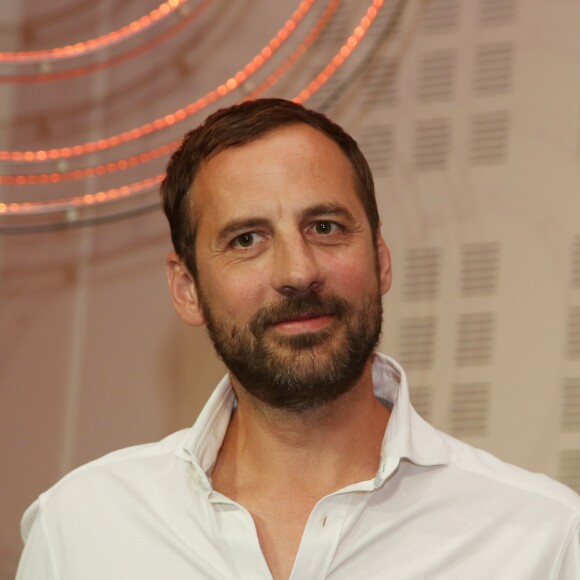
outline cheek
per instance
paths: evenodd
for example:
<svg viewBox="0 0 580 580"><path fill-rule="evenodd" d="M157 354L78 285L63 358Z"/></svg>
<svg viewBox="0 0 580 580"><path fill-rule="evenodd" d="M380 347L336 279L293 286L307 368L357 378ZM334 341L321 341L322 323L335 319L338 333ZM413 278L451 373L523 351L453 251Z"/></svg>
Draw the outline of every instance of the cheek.
<svg viewBox="0 0 580 580"><path fill-rule="evenodd" d="M327 275L329 279L333 280L333 286L335 291L353 295L366 294L377 280L377 269L374 254L370 256L367 252L361 253L354 255L345 257L327 262Z"/></svg>
<svg viewBox="0 0 580 580"><path fill-rule="evenodd" d="M210 305L223 315L240 320L250 318L264 303L266 294L263 273L251 271L223 272L208 286L208 297Z"/></svg>

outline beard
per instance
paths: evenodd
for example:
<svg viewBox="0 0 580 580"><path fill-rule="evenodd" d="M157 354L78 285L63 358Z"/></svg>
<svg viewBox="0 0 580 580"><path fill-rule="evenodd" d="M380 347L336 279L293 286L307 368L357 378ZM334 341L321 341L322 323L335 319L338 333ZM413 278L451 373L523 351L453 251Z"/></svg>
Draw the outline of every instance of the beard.
<svg viewBox="0 0 580 580"><path fill-rule="evenodd" d="M214 314L198 283L198 296L209 336L219 357L248 393L268 406L298 413L319 408L350 391L362 375L366 365L380 338L382 319L382 302L377 282L360 303L354 304L335 295L321 296L315 293L285 297L283 302L257 310L248 325L240 326ZM303 316L311 317L333 315L334 321L321 331L287 335L278 334L274 328L277 323Z"/></svg>

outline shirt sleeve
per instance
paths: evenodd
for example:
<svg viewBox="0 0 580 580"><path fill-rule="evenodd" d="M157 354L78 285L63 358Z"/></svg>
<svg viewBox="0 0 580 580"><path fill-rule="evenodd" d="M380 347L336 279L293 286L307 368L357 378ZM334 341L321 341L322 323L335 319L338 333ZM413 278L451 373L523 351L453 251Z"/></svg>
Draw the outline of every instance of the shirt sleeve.
<svg viewBox="0 0 580 580"><path fill-rule="evenodd" d="M21 522L21 533L25 544L19 564L15 580L59 580L49 540L44 524L40 500L36 500L26 511Z"/></svg>

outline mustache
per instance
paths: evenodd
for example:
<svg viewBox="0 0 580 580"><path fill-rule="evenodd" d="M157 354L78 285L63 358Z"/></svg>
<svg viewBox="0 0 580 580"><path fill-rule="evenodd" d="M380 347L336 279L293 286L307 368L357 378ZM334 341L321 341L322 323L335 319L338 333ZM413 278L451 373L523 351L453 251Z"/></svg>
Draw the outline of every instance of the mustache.
<svg viewBox="0 0 580 580"><path fill-rule="evenodd" d="M303 317L311 317L327 315L334 315L340 318L350 309L350 305L345 300L333 295L322 297L313 293L309 294L289 297L279 304L274 305L260 309L254 316L250 323L250 330L256 336L260 335L267 327L292 319Z"/></svg>

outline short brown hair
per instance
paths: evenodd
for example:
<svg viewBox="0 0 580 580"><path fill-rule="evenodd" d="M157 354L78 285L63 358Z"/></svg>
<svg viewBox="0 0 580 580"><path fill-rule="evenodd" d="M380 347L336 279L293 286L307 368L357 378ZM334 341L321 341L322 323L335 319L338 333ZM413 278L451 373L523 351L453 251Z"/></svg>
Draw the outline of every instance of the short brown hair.
<svg viewBox="0 0 580 580"><path fill-rule="evenodd" d="M199 217L195 215L190 196L191 187L202 165L223 150L251 142L279 128L295 124L306 124L322 132L337 144L349 160L354 171L357 193L363 204L375 242L379 226L379 218L371 170L356 141L339 126L322 114L287 100L270 98L246 101L217 111L208 117L205 122L185 135L183 142L173 154L167 166L167 172L161 186L164 211L169 222L174 249L187 266L192 275L196 277L195 244Z"/></svg>

